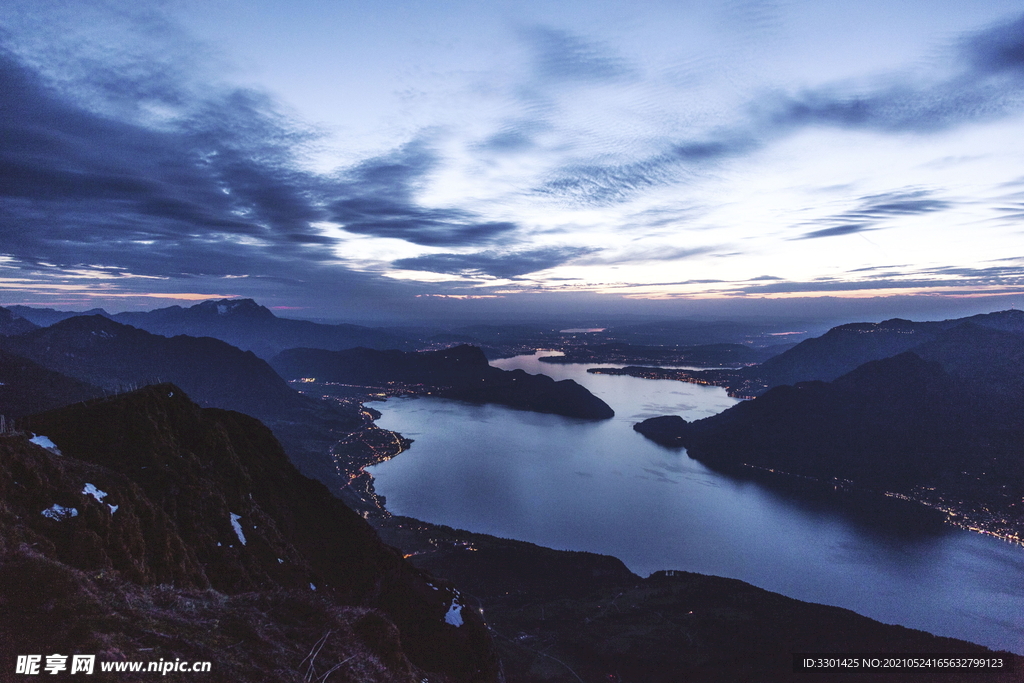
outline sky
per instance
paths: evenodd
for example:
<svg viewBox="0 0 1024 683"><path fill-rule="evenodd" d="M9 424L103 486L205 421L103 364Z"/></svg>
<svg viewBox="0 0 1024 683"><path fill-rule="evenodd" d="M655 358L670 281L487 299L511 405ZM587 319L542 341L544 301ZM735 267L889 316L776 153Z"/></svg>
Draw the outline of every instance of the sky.
<svg viewBox="0 0 1024 683"><path fill-rule="evenodd" d="M225 297L252 297L285 316L359 320L631 314L678 316L946 317L1024 305L1024 2L1002 0L718 2L327 0L4 0L0 19L0 304L137 310Z"/></svg>

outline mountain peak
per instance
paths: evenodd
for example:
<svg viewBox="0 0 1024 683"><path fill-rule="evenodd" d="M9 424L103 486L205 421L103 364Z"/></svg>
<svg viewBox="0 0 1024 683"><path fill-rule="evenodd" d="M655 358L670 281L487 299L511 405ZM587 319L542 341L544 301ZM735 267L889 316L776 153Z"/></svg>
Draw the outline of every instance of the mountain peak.
<svg viewBox="0 0 1024 683"><path fill-rule="evenodd" d="M47 328L42 328L38 335L51 335L60 333L73 335L86 333L103 338L115 337L127 330L134 330L135 328L110 319L99 314L84 314L78 316L67 318L54 324Z"/></svg>
<svg viewBox="0 0 1024 683"><path fill-rule="evenodd" d="M197 313L209 315L256 318L272 318L276 317L270 310L251 299L221 299L219 300L207 300L191 307L187 310Z"/></svg>

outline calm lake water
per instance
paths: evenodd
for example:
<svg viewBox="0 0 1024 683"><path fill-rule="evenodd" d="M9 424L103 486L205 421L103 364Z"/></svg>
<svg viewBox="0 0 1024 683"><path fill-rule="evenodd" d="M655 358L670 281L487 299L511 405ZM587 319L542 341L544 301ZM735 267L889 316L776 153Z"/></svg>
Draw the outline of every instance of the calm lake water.
<svg viewBox="0 0 1024 683"><path fill-rule="evenodd" d="M1024 548L943 525L911 524L901 508L872 514L846 503L843 496L812 499L713 472L680 451L660 447L631 430L634 422L666 413L696 419L720 412L736 402L721 389L672 381L588 374L585 365L542 364L532 355L492 362L493 366L577 380L612 406L617 417L597 422L434 398L403 398L372 404L384 415L377 424L416 440L409 451L370 469L391 512L468 530L528 541L559 549L584 550L617 556L641 576L660 569L679 569L734 578L799 599L844 607L884 622L904 625L1024 654Z"/></svg>

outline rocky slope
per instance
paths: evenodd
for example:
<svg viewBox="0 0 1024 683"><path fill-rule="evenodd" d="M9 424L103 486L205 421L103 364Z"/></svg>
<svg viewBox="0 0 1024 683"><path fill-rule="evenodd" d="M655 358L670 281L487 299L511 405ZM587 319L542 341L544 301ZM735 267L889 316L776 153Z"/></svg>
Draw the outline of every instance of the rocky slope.
<svg viewBox="0 0 1024 683"><path fill-rule="evenodd" d="M330 680L495 681L496 663L483 622L453 587L407 565L394 550L382 544L370 527L321 485L298 474L270 432L257 421L235 412L199 408L176 385L162 384L108 399L100 399L30 417L24 424L56 443L60 456L17 435L0 436L0 600L6 617L0 623L3 661L25 652L94 652L105 658L150 659L211 659L223 667L216 680L302 680L311 666L320 673L351 656ZM303 661L322 637L330 644L319 664Z"/></svg>

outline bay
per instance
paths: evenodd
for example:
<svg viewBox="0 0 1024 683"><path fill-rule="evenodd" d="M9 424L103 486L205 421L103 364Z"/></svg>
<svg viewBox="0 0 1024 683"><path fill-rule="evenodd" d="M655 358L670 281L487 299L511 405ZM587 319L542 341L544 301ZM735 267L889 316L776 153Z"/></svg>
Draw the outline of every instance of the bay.
<svg viewBox="0 0 1024 683"><path fill-rule="evenodd" d="M842 496L808 496L717 473L689 458L683 449L663 449L631 430L634 423L659 414L678 414L691 421L719 412L736 403L719 388L670 381L586 373L587 365L540 363L536 355L500 360L492 365L578 381L616 410L614 419L596 422L436 398L401 398L373 404L383 414L378 424L415 440L410 450L369 470L391 513L561 549L583 550L616 556L641 576L660 569L678 569L734 578L799 599L844 607L884 622L904 625L1024 654L1024 548L945 525L920 523L910 506L865 511Z"/></svg>

